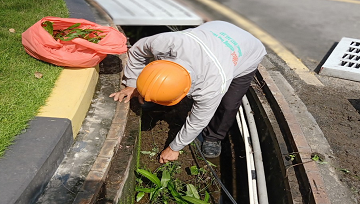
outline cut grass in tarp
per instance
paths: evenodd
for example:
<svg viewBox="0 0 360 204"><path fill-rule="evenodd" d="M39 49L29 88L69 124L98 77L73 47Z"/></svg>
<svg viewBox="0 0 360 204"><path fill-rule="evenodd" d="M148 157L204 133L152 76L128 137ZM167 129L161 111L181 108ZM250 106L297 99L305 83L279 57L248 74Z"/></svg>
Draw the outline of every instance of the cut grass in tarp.
<svg viewBox="0 0 360 204"><path fill-rule="evenodd" d="M61 72L62 68L34 59L25 52L21 42L21 34L27 29L41 19L46 16L68 17L68 10L63 0L10 0L5 1L1 1L0 8L0 156L3 156L7 147L14 141L15 136L26 130L28 123L37 113L40 107L45 104L46 100L50 94L56 80ZM42 78L35 77L36 72L42 73Z"/></svg>

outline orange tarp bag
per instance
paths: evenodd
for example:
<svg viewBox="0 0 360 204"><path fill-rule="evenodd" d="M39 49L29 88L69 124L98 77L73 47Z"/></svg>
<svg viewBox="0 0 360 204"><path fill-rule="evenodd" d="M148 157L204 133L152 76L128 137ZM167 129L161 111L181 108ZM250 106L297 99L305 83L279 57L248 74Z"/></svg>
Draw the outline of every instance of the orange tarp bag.
<svg viewBox="0 0 360 204"><path fill-rule="evenodd" d="M109 54L121 54L127 52L126 38L122 33L112 27L102 26L84 19L49 17L45 17L39 21L25 31L22 35L22 43L27 53L37 59L60 66L73 67L92 67L98 64ZM42 27L42 23L46 21L53 22L53 30L63 30L77 23L80 23L79 29L94 29L104 31L100 34L106 36L97 43L89 42L88 40L77 37L69 41L55 40L53 36Z"/></svg>

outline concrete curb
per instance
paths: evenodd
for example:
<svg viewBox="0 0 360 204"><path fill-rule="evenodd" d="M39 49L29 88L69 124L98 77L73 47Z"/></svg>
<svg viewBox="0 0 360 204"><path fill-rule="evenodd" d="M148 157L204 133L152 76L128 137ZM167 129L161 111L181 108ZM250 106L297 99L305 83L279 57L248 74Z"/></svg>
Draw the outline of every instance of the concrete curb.
<svg viewBox="0 0 360 204"><path fill-rule="evenodd" d="M127 118L129 110L129 103L122 103L118 102L113 120L106 138L98 156L97 157L79 192L76 196L73 204L82 203L94 203L107 176L111 163L113 157L116 153L119 147L119 145L123 137L127 121Z"/></svg>
<svg viewBox="0 0 360 204"><path fill-rule="evenodd" d="M53 90L47 101L46 105L41 108L38 115L40 117L68 118L71 122L73 133L73 137L75 138L78 132L85 117L93 96L98 79L99 75L99 67L94 67L92 68L64 68L56 82Z"/></svg>
<svg viewBox="0 0 360 204"><path fill-rule="evenodd" d="M303 163L297 167L299 167L302 181L305 186L309 189L309 203L330 204L330 200L326 192L326 189L323 178L318 167L315 162L308 162L311 161L311 156L312 152L310 147L301 129L300 125L291 110L287 102L277 86L269 74L261 64L259 67L259 73L261 80L265 81L265 86L263 89L267 96L268 100L274 102L276 111L275 110L276 117L283 121L282 127L289 140L291 144L292 149L298 152L298 163Z"/></svg>
<svg viewBox="0 0 360 204"><path fill-rule="evenodd" d="M33 203L41 193L54 173L57 167L61 162L66 152L71 145L73 140L73 136L71 122L69 119L59 118L37 117L29 122L29 127L26 132L18 136L13 144L0 161L0 167L1 171L0 176L0 204L27 203Z"/></svg>
<svg viewBox="0 0 360 204"><path fill-rule="evenodd" d="M110 128L100 152L97 156L96 159L84 181L84 182L80 190L76 195L73 204L82 203L82 204L89 203L94 203L100 191L109 171L112 159L116 153L123 138L130 106L130 103L123 103L118 102L116 108L115 112ZM112 21L111 17L96 2L92 0L86 0L86 1L101 17L112 27L119 29ZM127 57L121 57L123 61L123 67ZM122 76L122 73L119 75Z"/></svg>

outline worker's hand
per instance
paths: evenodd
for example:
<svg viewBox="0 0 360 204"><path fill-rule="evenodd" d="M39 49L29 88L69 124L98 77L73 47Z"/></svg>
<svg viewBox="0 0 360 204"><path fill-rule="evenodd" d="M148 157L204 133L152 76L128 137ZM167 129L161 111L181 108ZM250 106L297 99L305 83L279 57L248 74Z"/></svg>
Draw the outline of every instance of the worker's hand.
<svg viewBox="0 0 360 204"><path fill-rule="evenodd" d="M117 101L122 102L124 100L125 103L129 102L131 98L135 97L139 97L138 98L140 104L144 104L144 100L142 96L139 93L136 88L132 87L127 87L116 93L112 93L109 97L114 97L114 101Z"/></svg>
<svg viewBox="0 0 360 204"><path fill-rule="evenodd" d="M169 147L168 147L164 150L163 150L160 156L159 162L162 163L166 163L170 161L174 161L178 159L179 153L179 151L175 151L173 150Z"/></svg>

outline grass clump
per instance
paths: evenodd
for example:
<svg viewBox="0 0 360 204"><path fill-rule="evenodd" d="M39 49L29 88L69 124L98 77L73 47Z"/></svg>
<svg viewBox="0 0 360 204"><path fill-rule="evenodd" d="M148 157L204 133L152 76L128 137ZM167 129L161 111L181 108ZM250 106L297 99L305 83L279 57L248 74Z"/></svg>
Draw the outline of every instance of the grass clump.
<svg viewBox="0 0 360 204"><path fill-rule="evenodd" d="M210 195L207 190L211 182L207 172L204 168L199 168L195 166L191 166L191 175L193 175L195 179L190 180L186 182L179 180L176 176L181 170L181 165L177 162L168 162L160 167L153 173L147 170L138 168L136 172L138 176L136 180L137 184L135 191L137 192L136 201L139 202L148 194L146 203L154 204L158 203L173 204L171 203L184 204L209 204L210 199Z"/></svg>
<svg viewBox="0 0 360 204"><path fill-rule="evenodd" d="M25 52L21 42L21 34L30 27L42 18L46 16L68 17L68 10L63 0L13 0L9 1L1 1L0 8L0 104L0 157L3 155L6 149L12 142L17 135L24 131L28 123L37 113L39 109L45 102L51 92L55 82L61 72L62 68L34 59ZM40 72L43 77L38 77Z"/></svg>

